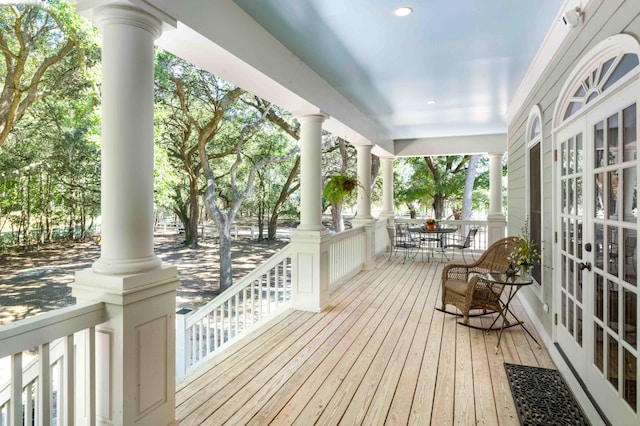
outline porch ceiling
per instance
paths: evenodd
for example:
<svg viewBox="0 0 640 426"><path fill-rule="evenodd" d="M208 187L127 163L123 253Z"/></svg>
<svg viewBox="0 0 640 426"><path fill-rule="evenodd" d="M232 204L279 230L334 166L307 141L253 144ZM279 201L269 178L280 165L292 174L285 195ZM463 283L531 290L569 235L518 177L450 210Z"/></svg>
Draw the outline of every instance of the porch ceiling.
<svg viewBox="0 0 640 426"><path fill-rule="evenodd" d="M545 37L566 1L459 0L454 2L447 0L378 0L374 2L363 0L192 0L186 3L167 0L146 0L151 5L178 19L178 29L164 33L157 43L162 47L296 114L325 112L332 117L325 128L358 144L375 144L377 155L396 154L395 140L430 142L436 145L445 137L505 134L507 127L506 111ZM403 18L393 16L393 9L399 5L412 7L413 14ZM480 140L469 139L471 147Z"/></svg>

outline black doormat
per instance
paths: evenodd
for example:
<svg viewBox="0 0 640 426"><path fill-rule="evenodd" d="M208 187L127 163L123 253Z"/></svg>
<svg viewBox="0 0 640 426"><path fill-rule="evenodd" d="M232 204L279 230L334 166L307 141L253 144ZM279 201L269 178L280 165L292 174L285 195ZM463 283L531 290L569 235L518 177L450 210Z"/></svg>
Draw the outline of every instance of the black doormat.
<svg viewBox="0 0 640 426"><path fill-rule="evenodd" d="M557 370L505 363L505 369L521 425L590 425L576 401L572 393Z"/></svg>

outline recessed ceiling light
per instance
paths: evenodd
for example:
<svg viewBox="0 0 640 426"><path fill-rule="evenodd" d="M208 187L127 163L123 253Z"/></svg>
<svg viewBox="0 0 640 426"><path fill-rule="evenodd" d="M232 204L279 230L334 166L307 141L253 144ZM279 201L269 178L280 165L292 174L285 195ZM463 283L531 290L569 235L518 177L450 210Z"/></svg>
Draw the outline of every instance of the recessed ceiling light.
<svg viewBox="0 0 640 426"><path fill-rule="evenodd" d="M436 104L436 101L434 100L428 100L427 103L428 105L432 105Z"/></svg>
<svg viewBox="0 0 640 426"><path fill-rule="evenodd" d="M412 13L412 8L408 7L399 7L394 10L394 15L399 17L406 16Z"/></svg>

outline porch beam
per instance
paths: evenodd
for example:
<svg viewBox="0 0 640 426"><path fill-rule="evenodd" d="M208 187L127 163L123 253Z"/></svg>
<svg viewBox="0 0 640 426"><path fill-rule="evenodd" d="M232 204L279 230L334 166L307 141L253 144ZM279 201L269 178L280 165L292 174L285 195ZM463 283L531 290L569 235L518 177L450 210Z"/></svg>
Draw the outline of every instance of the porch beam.
<svg viewBox="0 0 640 426"><path fill-rule="evenodd" d="M448 137L438 137L396 140L394 144L395 152L396 157L451 155L483 154L490 152L507 152L507 133L499 133L501 134L471 135Z"/></svg>

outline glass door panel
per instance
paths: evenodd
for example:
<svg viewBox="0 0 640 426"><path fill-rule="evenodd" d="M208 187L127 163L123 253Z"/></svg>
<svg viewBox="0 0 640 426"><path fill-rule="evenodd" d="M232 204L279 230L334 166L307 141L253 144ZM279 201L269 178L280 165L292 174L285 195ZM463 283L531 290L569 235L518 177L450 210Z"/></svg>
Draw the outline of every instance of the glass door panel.
<svg viewBox="0 0 640 426"><path fill-rule="evenodd" d="M560 191L561 197L560 216L561 233L560 278L561 285L560 292L560 331L567 345L567 341L574 348L571 352L583 352L584 336L584 330L583 281L579 267L582 262L582 257L584 252L583 243L583 166L584 157L583 146L583 132L576 132L568 136L560 145L562 163L560 169Z"/></svg>
<svg viewBox="0 0 640 426"><path fill-rule="evenodd" d="M592 125L593 138L592 143L594 158L590 181L594 184L593 212L590 218L586 218L593 233L593 270L589 274L593 283L593 309L588 316L593 336L592 352L589 357L593 366L599 374L589 374L588 386L596 397L607 397L607 393L611 392L625 402L634 412L638 413L637 386L638 352L637 343L637 324L638 320L637 303L637 151L636 147L637 121L636 104L621 108L616 114L607 114L607 118ZM608 383L611 387L607 389L602 383Z"/></svg>

